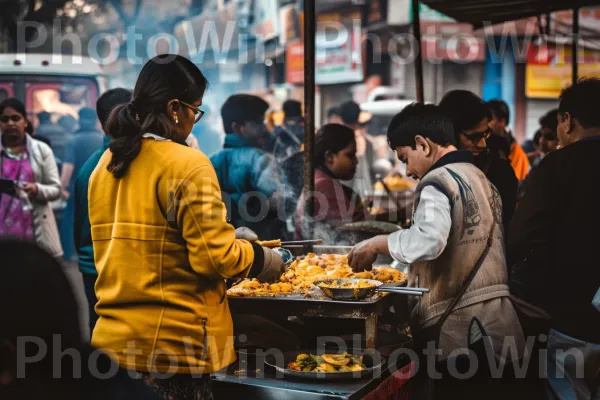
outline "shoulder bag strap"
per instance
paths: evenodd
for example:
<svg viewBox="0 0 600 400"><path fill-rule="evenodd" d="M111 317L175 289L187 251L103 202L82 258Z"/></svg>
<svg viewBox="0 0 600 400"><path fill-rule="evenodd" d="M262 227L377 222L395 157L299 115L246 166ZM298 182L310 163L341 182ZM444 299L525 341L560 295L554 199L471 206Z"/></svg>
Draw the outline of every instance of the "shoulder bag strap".
<svg viewBox="0 0 600 400"><path fill-rule="evenodd" d="M441 332L442 326L449 316L457 304L465 293L472 282L474 278L478 272L486 257L492 244L493 238L493 232L497 222L494 218L492 224L488 238L486 246L471 272L469 274L462 286L459 292L453 299L450 305L442 315L436 324L437 326L437 332L436 337L439 337L439 332Z"/></svg>

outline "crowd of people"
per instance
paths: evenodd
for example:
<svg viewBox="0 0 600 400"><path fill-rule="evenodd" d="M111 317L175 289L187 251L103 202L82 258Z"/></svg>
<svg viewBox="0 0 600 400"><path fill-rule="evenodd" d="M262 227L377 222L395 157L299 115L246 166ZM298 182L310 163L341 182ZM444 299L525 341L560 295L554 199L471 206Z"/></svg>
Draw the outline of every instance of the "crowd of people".
<svg viewBox="0 0 600 400"><path fill-rule="evenodd" d="M20 239L1 242L2 254L12 254L1 267L0 308L9 312L0 329L0 398L19 398L38 389L27 381L77 394L89 390L68 380L55 387L48 364L33 364L31 375L16 378L17 339L22 335L37 336L50 343L53 334L65 335L64 346L83 349L75 302L64 277L58 262L77 254L90 310L91 345L106 352L104 369L115 363L120 373L104 385L89 378L87 386L100 393L120 385L136 393L123 398L211 399L211 374L234 362L233 326L226 296L227 280L254 277L264 282L277 281L285 268L281 253L258 244L257 239L306 238L306 221L337 244L345 238L333 234L338 225L367 219L367 203L361 198L376 180L373 166L376 159L406 166L406 177L418 180L411 228L357 243L348 258L354 271L369 269L380 253L409 266L409 286L430 287L430 294L412 304L411 325L416 347L432 340L442 349L441 361L448 359L454 350L468 348L486 336L498 360L508 361L503 343L511 336L518 359L529 352L527 338L533 338L536 358L544 349L555 372L560 361L557 350L580 349L582 356L583 379L576 363L560 364L568 379L549 374L546 395L551 398L595 399L600 385L600 270L594 254L594 230L600 220L595 202L600 193L595 173L595 156L600 150L600 115L595 111L600 97L600 79L584 79L562 92L559 108L542 117L534 142L518 145L510 129L509 107L501 100L484 101L472 92L458 90L447 93L438 105L411 104L394 116L384 137L390 148L381 149L380 141L370 135L359 105L350 101L328 111L328 121L315 136L315 194L303 192L304 128L301 103L291 100L283 104L284 122L271 133L264 123L269 104L255 95L233 94L220 108L225 138L222 148L207 139L202 120L207 108L202 102L208 82L198 67L182 56L164 55L150 61L142 68L133 91L119 88L104 92L94 108L80 109L79 130L71 135L41 112L36 133L20 100L10 99L0 104L0 145L1 165L0 236ZM58 230L51 203L61 198L69 198ZM317 198L313 217L306 216L306 196ZM136 381L124 375L134 370L143 379ZM27 298L22 287L37 293ZM156 376L172 372L168 380ZM545 389L534 378L540 394Z"/></svg>

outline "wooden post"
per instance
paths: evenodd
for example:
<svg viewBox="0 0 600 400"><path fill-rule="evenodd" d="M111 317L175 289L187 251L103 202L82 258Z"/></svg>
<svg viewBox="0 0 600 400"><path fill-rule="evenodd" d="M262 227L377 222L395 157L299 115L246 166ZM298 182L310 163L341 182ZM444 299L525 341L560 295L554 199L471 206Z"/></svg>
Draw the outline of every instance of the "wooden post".
<svg viewBox="0 0 600 400"><path fill-rule="evenodd" d="M575 85L578 79L578 61L579 23L579 8L573 8L573 31L572 54L572 84Z"/></svg>
<svg viewBox="0 0 600 400"><path fill-rule="evenodd" d="M413 32L415 36L417 45L417 49L418 54L415 60L415 73L416 97L418 102L424 103L424 92L423 71L423 67L421 39L420 17L419 8L419 0L412 0L412 12Z"/></svg>
<svg viewBox="0 0 600 400"><path fill-rule="evenodd" d="M305 78L304 87L304 101L305 107L304 124L304 134L305 175L304 188L307 202L305 206L305 218L309 218L311 222L307 224L306 236L305 239L312 239L314 235L314 226L312 222L312 218L314 215L314 199L315 183L314 178L315 174L314 167L315 117L315 63L316 11L315 0L304 0L304 74Z"/></svg>

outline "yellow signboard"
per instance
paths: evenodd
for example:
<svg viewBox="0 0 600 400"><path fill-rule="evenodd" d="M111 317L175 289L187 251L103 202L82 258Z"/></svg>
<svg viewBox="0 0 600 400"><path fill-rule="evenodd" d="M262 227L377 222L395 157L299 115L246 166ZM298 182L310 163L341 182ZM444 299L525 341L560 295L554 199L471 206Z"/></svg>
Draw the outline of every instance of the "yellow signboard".
<svg viewBox="0 0 600 400"><path fill-rule="evenodd" d="M526 70L526 88L525 93L527 97L534 98L540 98L557 99L563 88L570 86L572 82L572 52L570 47L557 47L550 45L543 45L541 46L531 46L528 52ZM595 77L600 78L600 51L586 51L579 52L578 78Z"/></svg>

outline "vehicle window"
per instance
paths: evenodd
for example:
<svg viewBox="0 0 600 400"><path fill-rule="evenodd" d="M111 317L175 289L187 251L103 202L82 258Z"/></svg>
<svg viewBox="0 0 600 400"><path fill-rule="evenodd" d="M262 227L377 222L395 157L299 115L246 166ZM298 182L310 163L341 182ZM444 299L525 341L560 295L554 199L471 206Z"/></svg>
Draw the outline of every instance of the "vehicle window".
<svg viewBox="0 0 600 400"><path fill-rule="evenodd" d="M86 107L90 107L95 108L96 102L98 95L98 88L95 80L86 78L58 77L26 77L25 85L27 109L31 121L34 121L34 125L38 126L37 114L43 111L50 113L52 122L57 123L62 119L68 119L72 126L73 120L78 120L78 113L81 108Z"/></svg>

